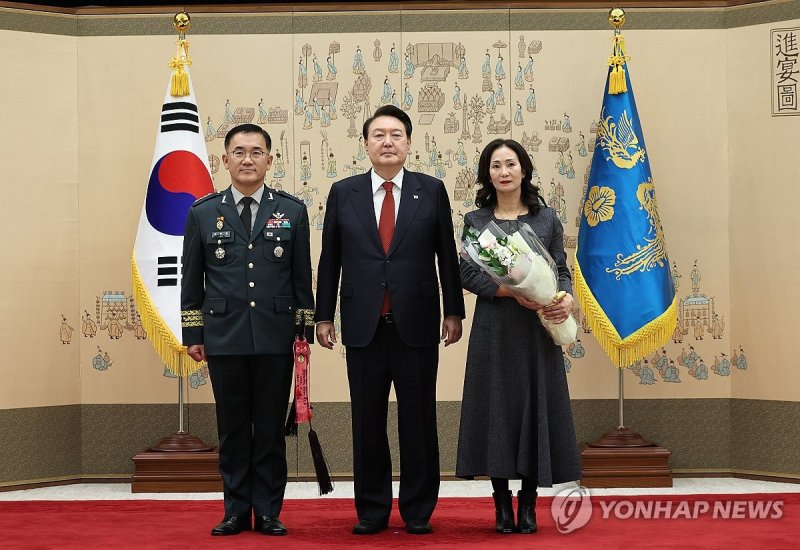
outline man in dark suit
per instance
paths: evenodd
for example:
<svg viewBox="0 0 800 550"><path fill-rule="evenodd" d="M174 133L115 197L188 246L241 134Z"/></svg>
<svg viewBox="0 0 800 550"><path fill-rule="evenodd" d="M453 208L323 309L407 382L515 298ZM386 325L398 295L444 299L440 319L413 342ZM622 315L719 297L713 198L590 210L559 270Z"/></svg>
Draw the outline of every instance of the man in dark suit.
<svg viewBox="0 0 800 550"><path fill-rule="evenodd" d="M313 309L308 214L303 202L290 195L266 187L263 181L272 161L270 135L258 126L246 123L230 130L225 139L224 167L230 172L231 187L198 200L190 209L185 228L181 301L183 337L189 355L197 361L207 360L215 399L219 439L220 472L223 479L225 514L222 522L211 530L211 535L233 535L252 528L251 514L255 514L255 529L267 535L285 535L287 529L279 519L287 478L284 429L293 365L294 322L296 309Z"/></svg>
<svg viewBox="0 0 800 550"><path fill-rule="evenodd" d="M347 349L347 366L352 409L355 501L359 521L352 530L356 534L374 534L386 528L392 503L392 468L387 433L388 396L393 382L397 398L401 465L399 509L409 534L426 534L432 531L429 520L438 498L439 460L436 412L436 385L439 339L450 345L461 338L464 305L448 195L442 181L420 173L405 171L403 165L410 149L411 120L403 110L389 105L380 108L364 123L363 134L373 168L368 173L341 180L332 186L327 203L317 278L317 338L321 345L332 350L336 337L333 321L339 289L342 340ZM443 302L443 322L440 311L437 262Z"/></svg>

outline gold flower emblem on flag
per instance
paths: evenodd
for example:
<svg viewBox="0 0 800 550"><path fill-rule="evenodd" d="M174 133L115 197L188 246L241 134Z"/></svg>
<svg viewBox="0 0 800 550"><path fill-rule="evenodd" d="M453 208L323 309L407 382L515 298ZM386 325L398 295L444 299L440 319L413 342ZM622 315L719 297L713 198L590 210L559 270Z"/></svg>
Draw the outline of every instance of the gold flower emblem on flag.
<svg viewBox="0 0 800 550"><path fill-rule="evenodd" d="M612 219L614 214L614 205L616 201L615 193L613 189L605 186L601 187L596 186L592 186L589 191L588 197L584 204L584 213L588 223L591 227L595 227L601 222L607 221Z"/></svg>

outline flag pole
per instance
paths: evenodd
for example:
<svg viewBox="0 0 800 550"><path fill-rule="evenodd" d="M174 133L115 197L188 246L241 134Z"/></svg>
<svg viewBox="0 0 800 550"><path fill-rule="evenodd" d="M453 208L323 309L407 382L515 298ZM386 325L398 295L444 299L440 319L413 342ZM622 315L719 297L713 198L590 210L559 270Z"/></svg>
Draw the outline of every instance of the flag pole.
<svg viewBox="0 0 800 550"><path fill-rule="evenodd" d="M187 372L185 368L168 361L171 370L177 375L178 385L178 431L164 438L156 445L150 448L151 451L178 451L183 452L212 451L213 447L206 444L197 436L187 433L185 421L185 393L184 384ZM186 40L186 33L191 27L191 19L186 12L182 11L174 15L172 23L178 34L178 51L169 66L173 69L170 85L170 96L175 97L181 97L190 96L191 90L187 66L191 64L188 53L189 44ZM173 348L173 360L176 352ZM176 360L180 362L184 357ZM185 354L185 349L180 354Z"/></svg>
<svg viewBox="0 0 800 550"><path fill-rule="evenodd" d="M670 304L665 304L664 312L654 319L649 319L633 331L626 329L621 335L594 293L608 290L602 279L592 272L589 263L584 273L580 255L582 250L596 251L598 235L609 238L600 225L619 214L624 221L626 202L622 200L623 188L603 181L601 175L631 169L645 162L643 143L635 159L626 148L626 143L617 143L615 116L633 131L631 120L639 123L626 68L628 57L621 29L625 22L625 11L614 7L608 14L608 20L614 29L612 54L608 62L607 90L604 95L601 119L608 147L597 145L595 154L614 164L593 162L587 193L600 207L590 213L587 206L579 232L575 267L577 294L593 328L596 338L618 370L618 425L595 441L587 442L581 452L582 466L581 484L586 487L672 487L672 478L668 463L670 451L644 439L639 433L625 427L624 412L624 371L665 338L671 327L674 332L674 295ZM645 164L639 189L645 199L649 184L652 195L652 184L649 172L649 164ZM630 303L631 297L614 294L612 299L605 291L606 304L613 310L615 305ZM652 211L648 211L648 220L652 228L662 231L655 210L655 199L653 194ZM617 270L617 280L630 269L626 265ZM658 241L666 255L662 235ZM672 285L668 272L665 280Z"/></svg>
<svg viewBox="0 0 800 550"><path fill-rule="evenodd" d="M184 377L179 375L178 380L178 396L179 418L179 424L178 433L185 433L184 420L184 394L183 385Z"/></svg>
<svg viewBox="0 0 800 550"><path fill-rule="evenodd" d="M618 397L619 415L619 423L618 428L622 430L625 426L624 421L624 388L623 369L619 367L618 371L619 381L619 393Z"/></svg>

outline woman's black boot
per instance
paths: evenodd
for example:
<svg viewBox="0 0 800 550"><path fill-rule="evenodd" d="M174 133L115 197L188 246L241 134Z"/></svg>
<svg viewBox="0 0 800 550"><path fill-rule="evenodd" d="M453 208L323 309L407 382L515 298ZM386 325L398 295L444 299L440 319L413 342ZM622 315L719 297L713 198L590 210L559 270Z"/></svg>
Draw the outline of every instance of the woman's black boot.
<svg viewBox="0 0 800 550"><path fill-rule="evenodd" d="M531 534L536 532L537 528L535 508L537 496L537 491L526 491L520 490L518 494L517 526L520 533L527 534Z"/></svg>
<svg viewBox="0 0 800 550"><path fill-rule="evenodd" d="M496 517L496 533L510 534L515 530L514 519L514 513L512 503L512 493L509 489L508 491L493 492L493 497L495 505Z"/></svg>

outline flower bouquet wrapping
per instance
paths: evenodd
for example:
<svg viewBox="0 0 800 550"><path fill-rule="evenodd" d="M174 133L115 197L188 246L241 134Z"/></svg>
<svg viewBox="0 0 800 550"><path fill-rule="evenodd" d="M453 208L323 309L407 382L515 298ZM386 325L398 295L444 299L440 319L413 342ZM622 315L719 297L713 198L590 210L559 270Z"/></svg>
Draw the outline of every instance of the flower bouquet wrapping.
<svg viewBox="0 0 800 550"><path fill-rule="evenodd" d="M515 292L529 300L544 306L556 303L562 299L566 293L559 292L557 271L555 263L534 231L523 222L514 233L508 235L495 223L490 221L481 231L471 227L466 227L462 243L461 256L498 283L505 284ZM557 345L565 345L575 341L577 334L577 324L570 313L565 321L557 324L545 319L541 311L536 311L543 325Z"/></svg>

